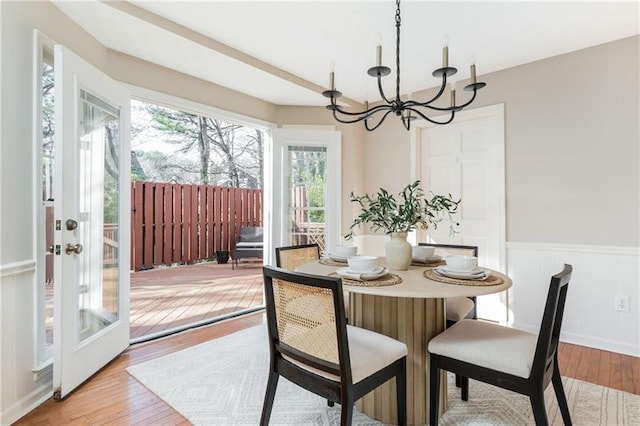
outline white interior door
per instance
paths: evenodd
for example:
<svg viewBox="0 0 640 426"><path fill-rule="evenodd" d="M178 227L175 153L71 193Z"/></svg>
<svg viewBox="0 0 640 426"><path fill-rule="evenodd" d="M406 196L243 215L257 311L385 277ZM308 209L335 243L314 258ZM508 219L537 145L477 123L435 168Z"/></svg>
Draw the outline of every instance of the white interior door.
<svg viewBox="0 0 640 426"><path fill-rule="evenodd" d="M341 153L341 135L339 131L322 130L274 129L272 134L273 138L273 146L271 168L272 196L265 198L271 212L271 242L273 247L311 243L318 243L322 249L336 245L340 241Z"/></svg>
<svg viewBox="0 0 640 426"><path fill-rule="evenodd" d="M417 139L420 156L420 175L425 190L438 194L452 194L455 199L461 198L462 202L458 213L454 219L460 223L460 232L451 238L446 220L437 228L428 231L428 240L435 243L448 243L479 246L479 264L501 271L505 271L505 235L504 138L502 105L460 113L451 124L444 126L427 126L420 128ZM478 302L478 315L483 318L506 323L507 308L504 295L482 296ZM427 236L421 235L419 239L424 242Z"/></svg>
<svg viewBox="0 0 640 426"><path fill-rule="evenodd" d="M55 151L57 155L54 174L55 202L55 242L58 252L55 258L54 323L54 398L61 399L126 348L129 343L130 162L129 131L130 96L127 90L61 45L55 45Z"/></svg>

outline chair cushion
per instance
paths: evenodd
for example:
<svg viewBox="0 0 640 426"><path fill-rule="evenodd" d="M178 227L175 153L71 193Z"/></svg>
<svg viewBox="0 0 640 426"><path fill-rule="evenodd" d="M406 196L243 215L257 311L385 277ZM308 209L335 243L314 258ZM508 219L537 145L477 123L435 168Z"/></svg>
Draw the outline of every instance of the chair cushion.
<svg viewBox="0 0 640 426"><path fill-rule="evenodd" d="M446 320L451 321L457 322L463 319L473 310L474 306L474 302L470 299L466 297L457 297L453 298L446 298Z"/></svg>
<svg viewBox="0 0 640 426"><path fill-rule="evenodd" d="M347 325L347 333L349 345L350 360L352 373L352 382L355 384L378 371L407 355L407 348L405 344L387 336L372 331L357 327ZM284 356L286 359L306 370L339 383L340 377L306 365L289 357ZM335 325L326 324L320 327L335 326Z"/></svg>
<svg viewBox="0 0 640 426"><path fill-rule="evenodd" d="M427 350L431 353L444 356L483 367L525 378L530 376L538 335L491 323L475 320L463 319L429 341Z"/></svg>

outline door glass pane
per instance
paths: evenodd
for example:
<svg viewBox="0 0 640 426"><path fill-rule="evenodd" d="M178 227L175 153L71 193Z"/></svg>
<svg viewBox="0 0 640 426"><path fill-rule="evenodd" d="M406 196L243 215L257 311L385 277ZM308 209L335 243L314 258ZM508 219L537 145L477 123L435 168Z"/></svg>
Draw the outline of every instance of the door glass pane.
<svg viewBox="0 0 640 426"><path fill-rule="evenodd" d="M54 147L54 134L55 130L54 109L54 67L44 61L42 65L42 149L41 153L42 159L41 181L42 185L42 205L44 209L45 223L45 265L44 317L44 351L47 352L51 350L53 343L53 321L54 267L54 209L53 176L55 152Z"/></svg>
<svg viewBox="0 0 640 426"><path fill-rule="evenodd" d="M118 267L119 181L119 162L118 155L120 143L119 137L120 115L117 109L81 89L80 98L80 136L78 158L78 216L77 241L83 248L79 254L78 305L79 340L84 340L113 323L119 318Z"/></svg>
<svg viewBox="0 0 640 426"><path fill-rule="evenodd" d="M325 244L325 183L327 151L325 147L305 146L289 146L287 159L289 172L288 191L290 195L288 215L290 219L290 244L294 245L318 243L322 252L324 252Z"/></svg>

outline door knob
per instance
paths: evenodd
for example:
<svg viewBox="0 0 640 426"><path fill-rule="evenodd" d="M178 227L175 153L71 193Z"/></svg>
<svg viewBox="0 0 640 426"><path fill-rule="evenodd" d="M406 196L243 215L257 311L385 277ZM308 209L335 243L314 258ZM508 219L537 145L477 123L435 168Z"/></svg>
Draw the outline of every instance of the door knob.
<svg viewBox="0 0 640 426"><path fill-rule="evenodd" d="M67 243L67 245L65 249L65 253L68 255L72 255L73 253L78 254L82 253L83 249L83 247L80 243L73 245L71 243Z"/></svg>
<svg viewBox="0 0 640 426"><path fill-rule="evenodd" d="M68 219L65 223L66 229L69 230L73 230L77 229L78 224L77 221L76 221L72 219Z"/></svg>

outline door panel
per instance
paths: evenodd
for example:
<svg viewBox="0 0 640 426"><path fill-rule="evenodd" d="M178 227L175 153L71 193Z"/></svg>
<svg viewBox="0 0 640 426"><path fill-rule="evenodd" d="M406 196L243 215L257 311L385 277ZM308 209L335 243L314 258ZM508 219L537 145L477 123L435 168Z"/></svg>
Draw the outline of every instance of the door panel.
<svg viewBox="0 0 640 426"><path fill-rule="evenodd" d="M460 208L454 219L460 223L460 232L453 237L449 236L449 228L444 222L436 229L431 229L425 234L418 236L421 241L429 240L438 243L448 243L468 245L475 245L479 247L479 263L484 266L504 271L504 196L504 145L502 108L495 112L469 111L470 114L461 114L453 123L446 126L431 127L425 126L419 132L417 140L421 154L419 170L425 190L443 194L451 193L453 197L463 199ZM506 299L502 295L481 296L478 300L478 312L480 317L505 323L507 318Z"/></svg>
<svg viewBox="0 0 640 426"><path fill-rule="evenodd" d="M54 212L56 223L55 239L61 253L55 256L54 323L54 398L62 398L126 348L129 341L129 243L130 215L129 92L62 46L56 45L55 50L55 115L56 123L55 150L57 154L54 176L55 197ZM105 227L117 229L116 238L105 238Z"/></svg>

